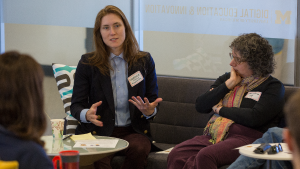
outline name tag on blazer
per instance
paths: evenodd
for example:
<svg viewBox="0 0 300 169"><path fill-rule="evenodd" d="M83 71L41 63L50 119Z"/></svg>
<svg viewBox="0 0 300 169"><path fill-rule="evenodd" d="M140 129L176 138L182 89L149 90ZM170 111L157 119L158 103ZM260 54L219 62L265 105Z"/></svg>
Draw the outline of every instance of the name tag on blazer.
<svg viewBox="0 0 300 169"><path fill-rule="evenodd" d="M137 71L137 72L133 74L129 77L128 78L129 84L130 82L131 87L133 87L137 84L139 83L144 79L140 71Z"/></svg>
<svg viewBox="0 0 300 169"><path fill-rule="evenodd" d="M260 101L259 100L261 96L261 92L248 92L248 94L244 97L247 98L252 99L256 101Z"/></svg>

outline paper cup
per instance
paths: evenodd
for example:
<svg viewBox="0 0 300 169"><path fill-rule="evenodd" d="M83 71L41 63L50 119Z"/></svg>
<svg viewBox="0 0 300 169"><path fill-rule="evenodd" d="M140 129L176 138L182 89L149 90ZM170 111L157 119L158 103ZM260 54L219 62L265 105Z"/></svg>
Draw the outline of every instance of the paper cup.
<svg viewBox="0 0 300 169"><path fill-rule="evenodd" d="M52 146L52 153L58 153L63 150L64 150L64 146L63 141L62 139L53 139Z"/></svg>
<svg viewBox="0 0 300 169"><path fill-rule="evenodd" d="M64 125L64 119L52 119L51 122L52 129L53 139L62 139L63 135Z"/></svg>

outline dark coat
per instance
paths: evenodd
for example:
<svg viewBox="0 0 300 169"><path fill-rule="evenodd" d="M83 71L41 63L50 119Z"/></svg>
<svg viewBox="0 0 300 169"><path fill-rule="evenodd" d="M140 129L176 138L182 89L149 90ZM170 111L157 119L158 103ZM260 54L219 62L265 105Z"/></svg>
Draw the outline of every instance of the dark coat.
<svg viewBox="0 0 300 169"><path fill-rule="evenodd" d="M50 160L45 151L43 147L35 142L27 140L22 139L18 137L13 133L5 128L1 125L0 126L0 160L7 162L8 161L17 161L19 165L19 169L53 169L52 161Z"/></svg>
<svg viewBox="0 0 300 169"><path fill-rule="evenodd" d="M78 64L75 75L73 93L72 97L71 112L72 116L76 118L80 123L80 112L84 109L88 109L95 103L102 100L102 104L97 109L96 115L101 118L99 120L103 122L103 127L99 127L91 123L81 123L76 129L76 134L82 134L92 132L93 135L107 136L111 135L115 126L115 110L112 86L110 77L101 73L98 68L84 63L87 63L87 58L92 56L92 54L84 54ZM158 92L157 79L155 69L155 64L149 52L146 57L144 57L138 61L139 63L134 65L128 72L128 77L137 72L139 70L145 79L133 87L128 82L128 99L134 96L139 96L142 98L147 97L150 103L154 101L158 98ZM149 119L147 120L143 115L133 104L129 102L129 106L131 122L132 127L136 132L147 136L152 141L150 133L150 126ZM141 62L143 58L145 62Z"/></svg>

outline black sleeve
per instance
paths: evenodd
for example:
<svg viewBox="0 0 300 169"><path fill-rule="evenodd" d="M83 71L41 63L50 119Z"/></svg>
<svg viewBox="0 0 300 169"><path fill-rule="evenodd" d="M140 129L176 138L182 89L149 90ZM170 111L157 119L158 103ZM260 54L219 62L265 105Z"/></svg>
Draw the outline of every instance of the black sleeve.
<svg viewBox="0 0 300 169"><path fill-rule="evenodd" d="M225 73L225 74L219 77L210 88L211 90L213 87L213 90L209 91L209 90L205 93L201 95L196 99L196 103L195 106L197 111L201 113L207 113L211 112L213 106L217 104L222 99L223 99L226 94L230 91L225 84L225 81L230 78L230 73Z"/></svg>
<svg viewBox="0 0 300 169"><path fill-rule="evenodd" d="M282 112L284 104L284 97L285 89L282 83L276 79L276 80L273 79L270 83L266 81L256 88L251 91L258 91L262 92L259 100L254 102L254 106L247 108L247 103L254 100L243 98L240 108L232 107L231 108L225 107L221 107L219 114L222 116L232 120L239 124L249 127L254 128L262 126L269 122Z"/></svg>
<svg viewBox="0 0 300 169"><path fill-rule="evenodd" d="M154 101L158 98L158 91L157 78L156 74L155 65L154 61L150 54L149 53L149 57L147 59L146 78L145 76L146 83L146 87L145 96L149 101L150 103Z"/></svg>
<svg viewBox="0 0 300 169"><path fill-rule="evenodd" d="M71 102L71 108L70 106L72 116L78 120L79 122L80 120L80 114L83 109L89 109L89 102L88 102L90 87L89 77L91 73L91 66L86 64L83 64L83 62L87 62L86 61L84 54L79 62L75 73L74 82L73 92Z"/></svg>

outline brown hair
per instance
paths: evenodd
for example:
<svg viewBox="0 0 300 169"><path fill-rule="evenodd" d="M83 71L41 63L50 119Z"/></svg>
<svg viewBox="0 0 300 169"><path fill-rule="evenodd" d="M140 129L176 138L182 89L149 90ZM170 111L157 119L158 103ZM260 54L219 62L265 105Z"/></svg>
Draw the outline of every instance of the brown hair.
<svg viewBox="0 0 300 169"><path fill-rule="evenodd" d="M229 47L234 50L238 52L241 56L242 61L247 62L253 72L253 75L265 77L269 75L274 72L275 65L274 54L272 50L272 47L266 39L255 33L251 33L247 34L243 34L239 36L235 39L234 40Z"/></svg>
<svg viewBox="0 0 300 169"><path fill-rule="evenodd" d="M11 52L7 52L0 55L0 103L0 125L12 132L18 137L25 140L30 140L44 146L44 142L40 138L43 134L46 128L46 118L44 112L44 105L43 82L44 73L41 67L31 56L12 51Z"/></svg>
<svg viewBox="0 0 300 169"><path fill-rule="evenodd" d="M298 88L298 91L290 97L284 108L284 112L286 117L287 126L292 136L295 140L298 147L299 148L300 148L300 127L299 123L300 117L300 91Z"/></svg>
<svg viewBox="0 0 300 169"><path fill-rule="evenodd" d="M109 75L109 69L113 70L109 63L109 56L110 52L108 47L107 46L103 41L100 31L101 24L102 18L108 14L114 14L120 17L122 20L124 24L125 28L125 35L126 33L125 39L122 45L123 48L124 60L128 62L129 68L130 69L134 63L135 63L141 58L145 56L147 54L144 52L140 52L139 50L139 46L135 37L128 21L124 13L118 8L116 6L108 5L98 13L95 22L95 24L93 32L93 36L95 47L95 51L92 57L89 58L89 63L90 65L98 67L101 73L107 75Z"/></svg>

